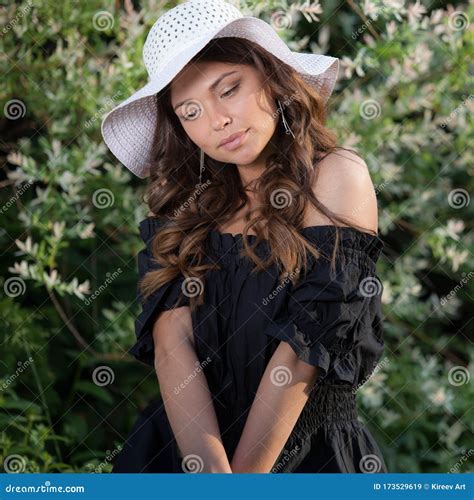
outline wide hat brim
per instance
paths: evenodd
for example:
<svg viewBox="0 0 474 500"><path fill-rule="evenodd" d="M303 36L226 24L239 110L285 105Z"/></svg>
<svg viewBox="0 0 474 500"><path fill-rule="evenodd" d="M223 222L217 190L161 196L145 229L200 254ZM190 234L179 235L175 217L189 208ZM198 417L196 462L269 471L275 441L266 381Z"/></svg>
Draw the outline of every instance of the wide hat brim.
<svg viewBox="0 0 474 500"><path fill-rule="evenodd" d="M238 37L248 39L258 44L281 60L294 68L301 74L302 78L315 88L326 102L333 91L339 69L339 58L324 55L292 52L271 26L263 20L249 16L244 16L230 22L214 32L209 32L197 41L189 45L165 65L156 77L105 115L101 125L101 130L104 141L117 159L139 178L147 178L150 173L150 166L156 160L155 135L159 126L156 106L155 95L174 79L175 77L198 52L208 44L211 39L221 37Z"/></svg>

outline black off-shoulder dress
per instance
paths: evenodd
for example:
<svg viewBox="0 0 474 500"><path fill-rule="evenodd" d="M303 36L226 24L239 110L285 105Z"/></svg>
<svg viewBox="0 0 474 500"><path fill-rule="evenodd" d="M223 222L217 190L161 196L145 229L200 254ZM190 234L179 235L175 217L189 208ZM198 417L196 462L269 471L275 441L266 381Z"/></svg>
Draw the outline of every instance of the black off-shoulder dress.
<svg viewBox="0 0 474 500"><path fill-rule="evenodd" d="M369 429L358 418L355 396L357 390L370 376L384 350L381 304L382 285L376 274L376 263L384 245L380 237L346 227L341 227L341 248L337 255L335 271L331 271L329 258L334 245L335 227L329 225L306 227L300 231L307 240L314 243L324 257L317 259L310 255L307 271L294 286L290 280L279 283L276 265L251 275L252 261L238 255L243 245L243 235L211 231L206 241L208 262L218 262L222 269L207 271L205 282L205 304L192 314L196 351L211 392L224 446L230 461L236 448L265 368L281 340L289 343L300 359L319 368L319 375L306 404L271 473L388 472L383 456ZM139 416L113 466L113 472L183 473L190 471L183 463L161 397L157 397ZM136 290L143 309L135 322L137 341L128 351L139 360L153 367L154 349L152 327L158 312L173 308L179 295L184 294L182 305L189 304L189 299L182 291L184 277L179 277L155 292L145 301ZM146 246L138 255L139 278L159 265L151 260L151 239L165 220L148 217L140 223L140 234ZM269 253L268 240L263 240L255 252L263 258ZM256 235L249 235L249 243L253 244Z"/></svg>

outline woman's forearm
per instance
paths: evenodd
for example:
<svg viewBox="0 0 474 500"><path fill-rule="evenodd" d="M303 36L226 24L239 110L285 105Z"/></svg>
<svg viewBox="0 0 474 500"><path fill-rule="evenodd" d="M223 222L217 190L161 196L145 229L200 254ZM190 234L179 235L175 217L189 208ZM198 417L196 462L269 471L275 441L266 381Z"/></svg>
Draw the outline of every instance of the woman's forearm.
<svg viewBox="0 0 474 500"><path fill-rule="evenodd" d="M155 353L155 367L166 412L173 432L183 458L183 471L226 473L232 473L226 452L221 439L218 423L206 378L200 366L194 347L189 339L179 333L176 321L167 324L162 321L160 329L173 328L174 342L156 342ZM159 331L154 334L159 337Z"/></svg>
<svg viewBox="0 0 474 500"><path fill-rule="evenodd" d="M232 473L266 473L270 472L291 433L308 398L309 390L313 385L318 373L318 368L300 361L290 346L285 342L281 342L272 357L264 373L251 408L241 437L231 462Z"/></svg>

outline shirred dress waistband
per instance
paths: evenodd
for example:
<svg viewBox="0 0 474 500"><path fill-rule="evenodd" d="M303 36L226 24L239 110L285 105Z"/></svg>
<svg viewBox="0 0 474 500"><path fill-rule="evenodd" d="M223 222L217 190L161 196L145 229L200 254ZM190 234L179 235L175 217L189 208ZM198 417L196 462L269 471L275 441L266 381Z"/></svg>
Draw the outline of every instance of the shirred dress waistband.
<svg viewBox="0 0 474 500"><path fill-rule="evenodd" d="M319 383L313 389L302 411L293 431L298 437L304 439L315 433L321 427L328 426L336 424L339 425L358 419L358 415L356 403L356 392L352 386L345 384Z"/></svg>

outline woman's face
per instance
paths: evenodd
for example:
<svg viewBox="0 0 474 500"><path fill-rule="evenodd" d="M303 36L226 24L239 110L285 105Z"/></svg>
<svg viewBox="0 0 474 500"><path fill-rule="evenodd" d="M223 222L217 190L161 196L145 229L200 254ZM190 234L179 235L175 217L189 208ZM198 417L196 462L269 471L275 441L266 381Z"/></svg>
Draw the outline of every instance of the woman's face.
<svg viewBox="0 0 474 500"><path fill-rule="evenodd" d="M269 142L274 133L278 118L275 103L263 93L263 82L258 71L251 66L216 62L201 62L186 66L171 84L171 104L188 137L209 156L220 162L247 165L255 161ZM243 132L239 142L222 146L221 142L229 136Z"/></svg>

